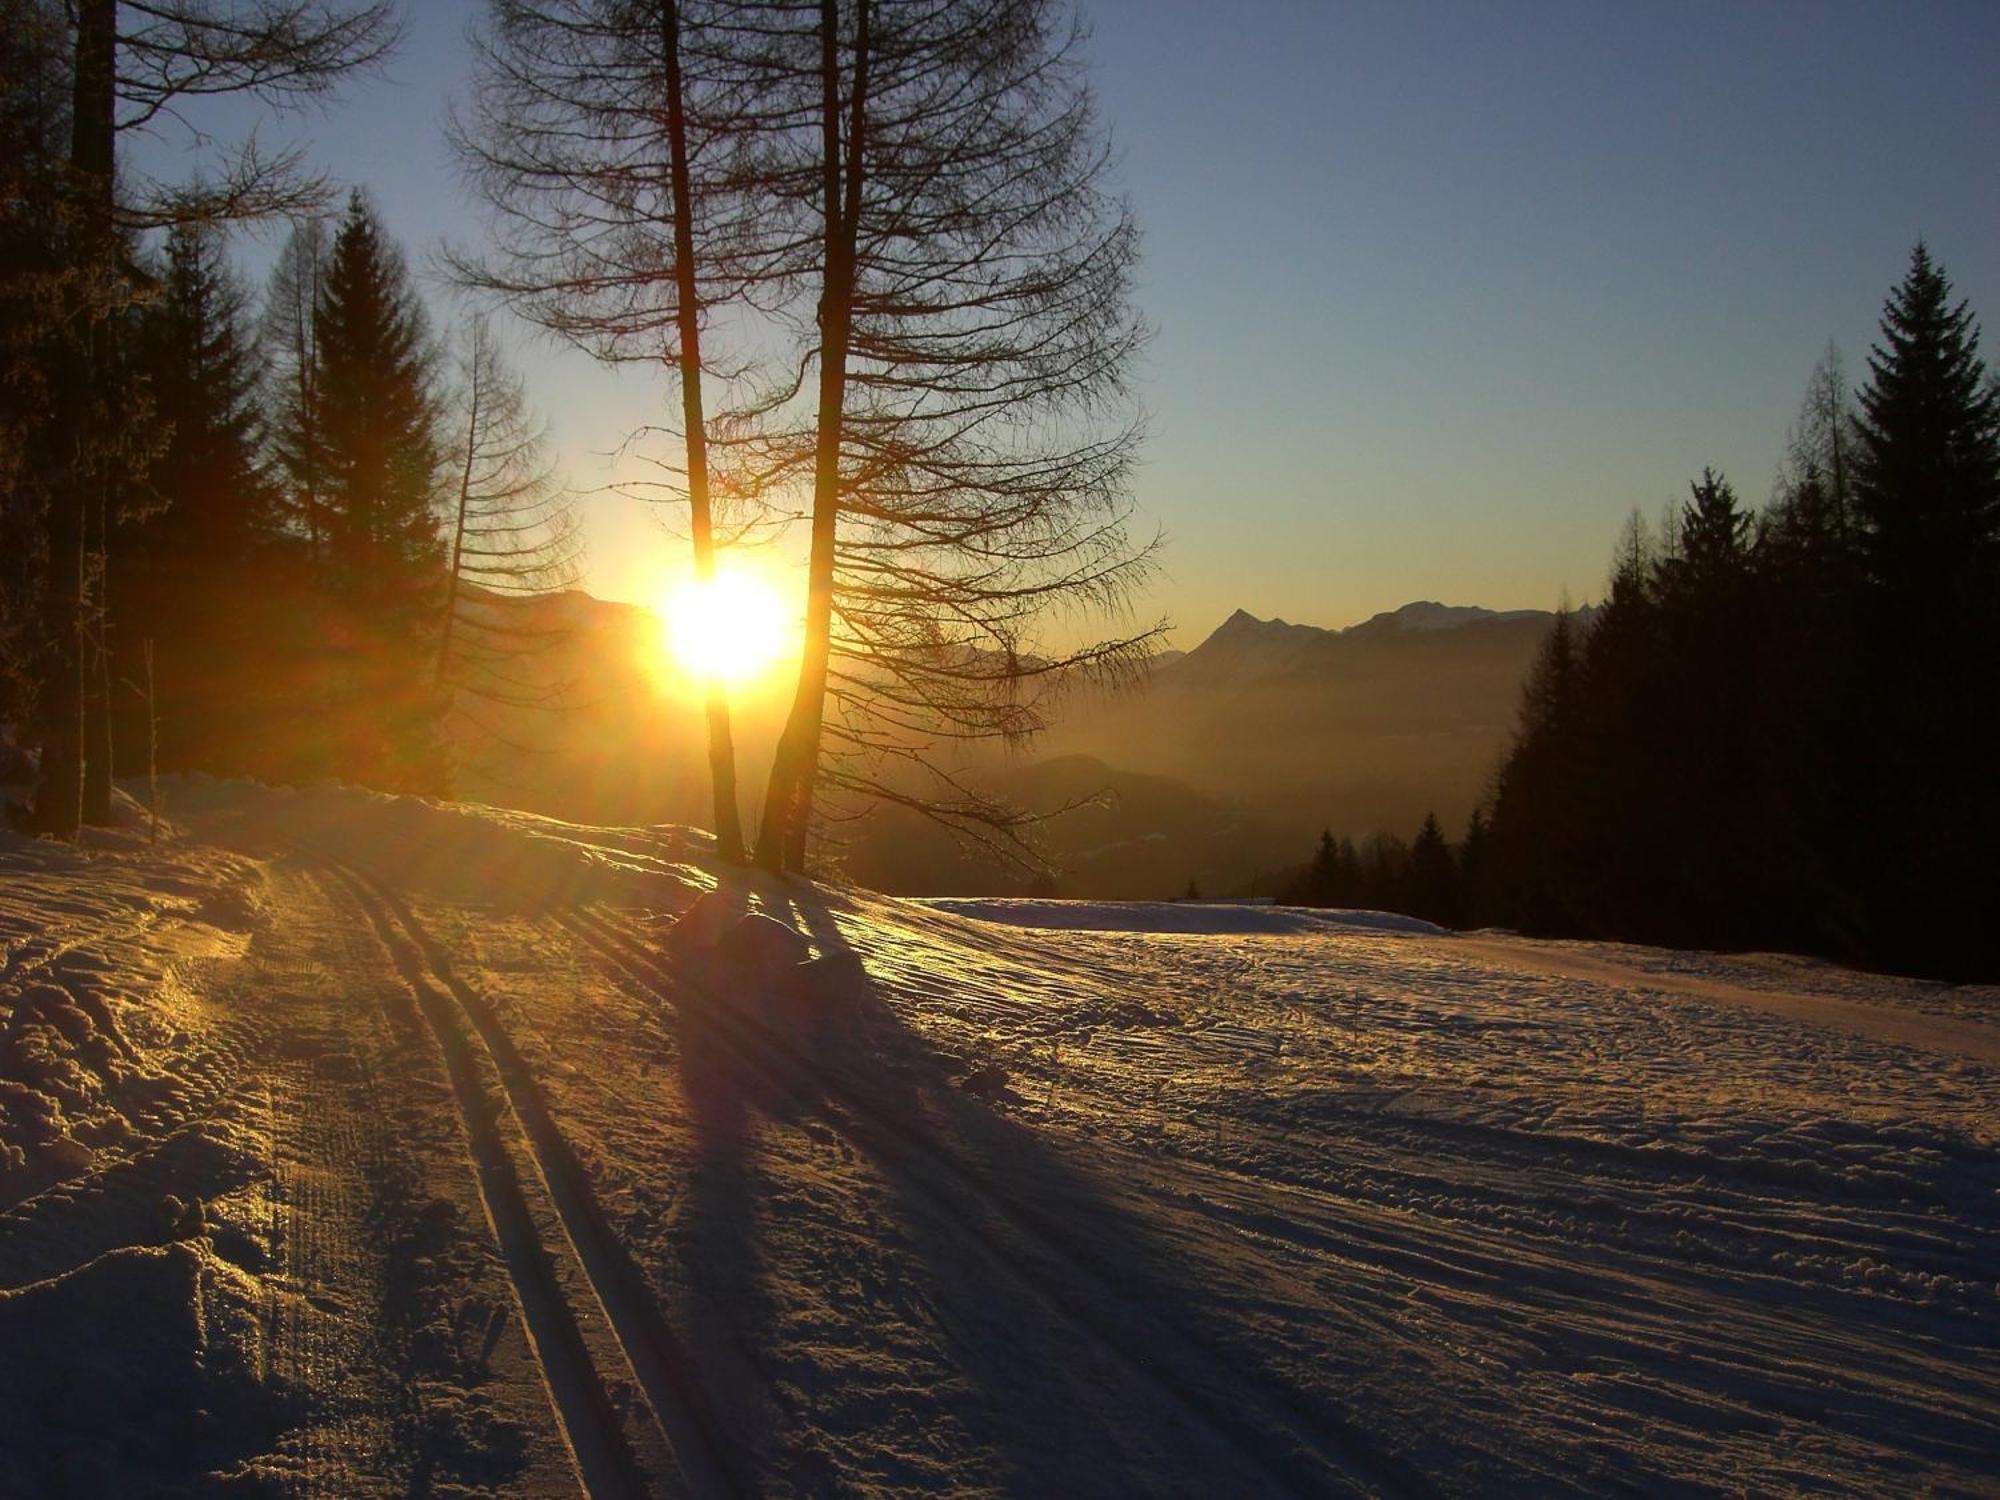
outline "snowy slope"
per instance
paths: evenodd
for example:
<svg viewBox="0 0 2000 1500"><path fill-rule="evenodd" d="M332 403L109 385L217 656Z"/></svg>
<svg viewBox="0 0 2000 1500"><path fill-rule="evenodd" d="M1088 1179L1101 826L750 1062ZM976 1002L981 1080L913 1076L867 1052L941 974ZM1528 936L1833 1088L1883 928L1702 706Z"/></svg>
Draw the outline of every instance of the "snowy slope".
<svg viewBox="0 0 2000 1500"><path fill-rule="evenodd" d="M1010 1494L1992 1492L2000 1443L2000 995L1866 976L1806 962L1446 934L1400 917L1214 905L896 900L712 872L700 837L675 829L600 829L408 799L198 783L169 788L186 844L88 856L12 840L0 849L4 1027L48 1041L84 994L103 995L131 1053L63 1115L88 1156L57 1151L0 1203L1 1494L59 1481L107 1492L232 1476L267 1493L404 1493L427 1473L470 1493ZM122 1449L88 1443L89 1424L133 1399L134 1370L225 1422L178 1446L147 1425ZM58 1358L101 1298L136 1288L176 1314L141 1321L120 1364ZM54 1359L66 1382L65 1421L36 1427L29 1391Z"/></svg>

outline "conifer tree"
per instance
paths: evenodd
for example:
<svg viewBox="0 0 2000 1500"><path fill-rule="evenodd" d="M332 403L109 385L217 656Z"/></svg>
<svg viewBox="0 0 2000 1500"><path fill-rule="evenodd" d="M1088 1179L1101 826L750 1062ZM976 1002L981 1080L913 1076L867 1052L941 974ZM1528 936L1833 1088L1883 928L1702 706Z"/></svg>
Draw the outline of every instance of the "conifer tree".
<svg viewBox="0 0 2000 1500"><path fill-rule="evenodd" d="M1860 407L1856 496L1864 642L1850 714L1862 732L1866 769L1855 790L1867 812L1859 868L1873 956L1898 965L1962 974L1990 966L2000 946L1990 935L1991 850L2000 839L2000 780L1992 772L1992 748L2000 729L1994 682L2000 667L2000 399L1979 354L1979 325L1920 241L1904 279L1888 298Z"/></svg>
<svg viewBox="0 0 2000 1500"><path fill-rule="evenodd" d="M531 414L522 380L503 358L487 317L471 318L458 341L453 399L448 414L452 430L449 558L434 672L435 687L450 695L454 749L505 781L508 761L535 753L536 746L523 739L509 710L557 710L571 685L549 671L550 658L569 633L553 613L533 610L532 601L556 594L576 583L581 544L571 500L548 457L545 428Z"/></svg>
<svg viewBox="0 0 2000 1500"><path fill-rule="evenodd" d="M1410 848L1409 893L1407 908L1409 913L1443 925L1456 925L1458 921L1458 889L1457 872L1450 845L1434 812L1428 812Z"/></svg>
<svg viewBox="0 0 2000 1500"><path fill-rule="evenodd" d="M1526 680L1515 738L1496 778L1492 828L1497 860L1502 868L1503 918L1531 931L1577 930L1587 925L1578 872L1584 836L1582 723L1586 700L1577 637L1568 608L1559 611Z"/></svg>
<svg viewBox="0 0 2000 1500"><path fill-rule="evenodd" d="M1490 829L1484 810L1476 805L1469 815L1466 830L1458 850L1458 872L1461 895L1460 921L1466 928L1484 924L1490 905L1488 883L1490 876Z"/></svg>
<svg viewBox="0 0 2000 1500"><path fill-rule="evenodd" d="M436 791L443 785L443 758L437 723L442 706L432 680L446 561L436 511L441 454L435 433L438 405L426 320L399 252L384 234L374 211L357 191L334 239L317 318L315 393L326 531L326 583L339 643L327 685L333 711L332 770L386 789Z"/></svg>
<svg viewBox="0 0 2000 1500"><path fill-rule="evenodd" d="M245 93L278 108L325 95L344 74L380 59L395 39L389 0L349 7L332 0L176 0L170 4L79 0L61 8L69 46L69 152L59 198L48 206L60 224L66 365L52 417L57 447L79 460L54 480L42 512L44 659L40 680L43 756L34 814L38 829L63 836L109 816L109 679L105 661L108 542L114 490L128 486L144 455L139 406L121 380L131 362L120 346L126 310L139 296L130 241L135 234L176 224L240 222L301 210L324 194L295 151L267 158L252 139L222 157L215 176L172 186L120 170L120 137L176 119L193 98ZM23 9L37 22L58 9L30 4ZM94 702L101 733L90 733L86 700Z"/></svg>
<svg viewBox="0 0 2000 1500"><path fill-rule="evenodd" d="M1952 302L1951 284L1921 241L1913 249L1909 271L1884 306L1880 341L1869 355L1870 384L1861 392L1856 497L1862 554L1870 582L1908 600L1925 594L1948 606L1978 587L2000 541L2000 396L1986 381L1986 368L1979 354L1979 328L1966 301Z"/></svg>
<svg viewBox="0 0 2000 1500"><path fill-rule="evenodd" d="M261 457L263 433L258 362L246 319L246 297L226 261L219 232L206 226L180 225L170 230L158 293L141 318L142 362L151 386L152 411L171 430L163 449L153 460L149 477L163 507L148 529L150 545L195 557L220 571L243 567L279 530L274 497Z"/></svg>
<svg viewBox="0 0 2000 1500"><path fill-rule="evenodd" d="M166 436L148 471L155 506L142 519L129 515L119 543L127 606L121 611L120 672L135 676L144 640L154 641L162 762L221 771L270 769L253 745L271 709L269 591L271 550L282 541L277 499L263 467L258 365L247 322L244 294L226 260L219 230L182 224L169 232L157 295L141 315L136 343L153 410Z"/></svg>
<svg viewBox="0 0 2000 1500"><path fill-rule="evenodd" d="M1042 726L1042 692L1092 672L1137 669L1153 632L1061 650L1036 638L1037 619L1055 608L1113 615L1148 566L1149 549L1127 538L1127 485L1140 428L1125 378L1146 331L1129 298L1137 259L1137 226L1106 183L1108 156L1080 52L1086 29L1064 0L822 0L815 22L770 31L808 113L787 136L772 184L796 221L812 276L784 308L802 350L796 378L768 402L741 449L763 487L812 489L803 649L795 694L767 784L755 857L768 868L802 869L820 792L911 806L977 840L1006 846L1028 820L953 774L948 749L978 739L1024 740Z"/></svg>
<svg viewBox="0 0 2000 1500"><path fill-rule="evenodd" d="M1331 905L1340 880L1340 854L1339 847L1330 829L1323 829L1312 863L1309 867L1301 899L1303 904L1322 906Z"/></svg>

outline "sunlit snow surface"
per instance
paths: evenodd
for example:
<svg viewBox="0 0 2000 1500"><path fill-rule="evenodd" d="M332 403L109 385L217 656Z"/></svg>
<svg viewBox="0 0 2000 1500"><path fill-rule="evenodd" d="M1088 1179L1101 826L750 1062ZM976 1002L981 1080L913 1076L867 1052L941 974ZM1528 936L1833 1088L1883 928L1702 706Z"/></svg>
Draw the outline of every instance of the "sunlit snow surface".
<svg viewBox="0 0 2000 1500"><path fill-rule="evenodd" d="M19 1184L62 1183L0 1213L0 1289L65 1271L116 1240L80 1240L65 1263L55 1202L139 1158L263 1054L213 1043L279 995L319 986L315 1026L397 982L386 956L349 933L359 916L310 861L332 859L402 891L424 937L492 1007L704 1391L696 1416L736 1474L769 1493L1753 1492L1994 1492L2000 1464L2000 992L1862 975L1804 960L1446 934L1399 917L1218 905L900 899L729 879L722 895L802 929L816 955L852 948L866 976L838 1008L791 970L732 966L705 946L656 971L628 955L665 953L674 915L717 883L700 836L673 829L585 829L524 816L340 791L292 794L200 781L171 787L172 809L201 844L85 856L9 838L0 849L0 1006L11 1036L31 1024L57 1078L81 1090L62 1138L0 1083ZM130 1056L96 1071L63 1036L64 1004L29 981L103 994ZM377 1055L357 1036L355 1069L435 1066L405 1045ZM68 1305L35 1290L0 1293L0 1334L27 1308ZM438 1127L429 1181L450 1177L452 1131ZM393 1429L368 1473L399 1474ZM533 1431L507 1451L537 1474ZM459 1218L476 1261L477 1199ZM297 1289L252 1265L270 1297ZM209 1239L231 1231L225 1193Z"/></svg>

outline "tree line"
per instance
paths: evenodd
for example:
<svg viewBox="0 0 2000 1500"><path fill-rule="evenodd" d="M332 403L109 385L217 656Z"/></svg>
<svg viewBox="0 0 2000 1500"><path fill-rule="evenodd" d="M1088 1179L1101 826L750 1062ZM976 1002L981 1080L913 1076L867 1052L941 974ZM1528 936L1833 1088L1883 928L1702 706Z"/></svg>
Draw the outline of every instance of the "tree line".
<svg viewBox="0 0 2000 1500"><path fill-rule="evenodd" d="M698 579L748 535L795 525L806 535L803 660L753 838L744 830L727 696L710 683L706 726L721 857L803 869L811 832L886 798L1018 852L1029 820L954 774L958 746L1033 733L1052 695L1078 678L1136 671L1156 630L1123 630L1121 608L1152 550L1128 540L1128 482L1140 426L1126 371L1146 332L1129 302L1138 239L1127 208L1104 184L1108 150L1082 67L1085 32L1066 0L492 0L475 37L475 75L449 136L487 213L485 241L447 255L456 283L602 360L666 375L679 398L651 429L666 439L649 495L683 509ZM384 58L398 37L390 5L329 0L6 1L0 322L9 364L0 402L0 523L18 541L0 599L6 715L42 747L33 825L63 836L106 814L134 645L156 643L165 758L292 781L327 774L395 790L448 790L443 717L533 688L506 668L518 643L479 597L563 580L575 535L491 330L467 332L451 381L400 256L362 197L328 230L329 184L295 156L225 155L191 185L150 184L121 166L120 141L203 95L243 91L280 107L319 97ZM278 218L296 224L254 328L219 247L229 225ZM1053 609L1110 626L1080 647L1050 650L1037 632Z"/></svg>
<svg viewBox="0 0 2000 1500"><path fill-rule="evenodd" d="M1280 899L1288 903L1319 907L1374 909L1404 912L1445 926L1461 928L1479 924L1491 839L1484 812L1475 807L1462 840L1455 844L1448 838L1434 812L1428 814L1410 841L1389 833L1377 833L1359 841L1323 830L1311 861L1280 888Z"/></svg>
<svg viewBox="0 0 2000 1500"><path fill-rule="evenodd" d="M1753 514L1723 476L1708 469L1657 529L1635 514L1618 541L1605 602L1584 614L1559 613L1524 686L1518 730L1456 852L1430 819L1413 844L1379 839L1361 854L1329 834L1292 894L1315 904L1382 904L1458 925L1502 924L1532 933L1727 948L1774 948L1963 979L2000 973L1992 855L2000 830L2000 386L1981 360L1977 319L1921 242L1886 302L1862 389L1851 393L1834 351L1813 371L1771 503Z"/></svg>

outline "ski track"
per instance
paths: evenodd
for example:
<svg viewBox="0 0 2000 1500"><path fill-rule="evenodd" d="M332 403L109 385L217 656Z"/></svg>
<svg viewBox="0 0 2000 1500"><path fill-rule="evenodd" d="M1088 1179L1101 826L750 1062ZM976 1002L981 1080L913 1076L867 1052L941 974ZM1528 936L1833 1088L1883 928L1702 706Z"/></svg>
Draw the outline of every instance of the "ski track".
<svg viewBox="0 0 2000 1500"><path fill-rule="evenodd" d="M684 1354L644 1290L643 1281L606 1224L582 1170L557 1126L539 1087L484 998L456 975L449 958L411 910L389 887L338 863L331 868L347 883L417 996L451 1064L493 1217L525 1305L539 1309L531 1317L558 1402L573 1442L596 1449L586 1471L592 1496L656 1487L670 1476L643 1471L631 1453L605 1381L580 1332L595 1317L606 1322L626 1371L636 1377L675 1465L677 1486L704 1496L747 1493L714 1435L715 1421ZM501 1099L560 1230L550 1235L528 1213L519 1180L498 1139ZM569 1286L581 1286L590 1303L575 1309L547 1259L566 1253ZM490 1097L483 1077L497 1081L501 1098ZM467 1054L475 1047L482 1054L476 1070Z"/></svg>
<svg viewBox="0 0 2000 1500"><path fill-rule="evenodd" d="M0 891L0 1001L45 1038L68 1027L94 1074L42 1062L78 1145L14 1168L31 1192L0 1210L0 1319L66 1303L64 1289L196 1266L217 1319L251 1295L263 1330L248 1348L261 1396L229 1377L223 1344L190 1357L206 1478L285 1496L760 1494L2000 1494L2000 991L1936 987L1788 959L1443 934L1371 915L901 901L740 875L731 898L863 963L853 1010L664 941L673 913L715 878L687 861L700 842L676 830L575 829L540 818L334 791L278 796L211 782L187 796L239 854L187 846L129 858L0 845L30 879ZM152 1483L111 1450L76 1451L44 1481L106 1493ZM22 1391L18 1351L0 1350L0 1389ZM193 1201L194 1228L164 1229L163 1205Z"/></svg>

